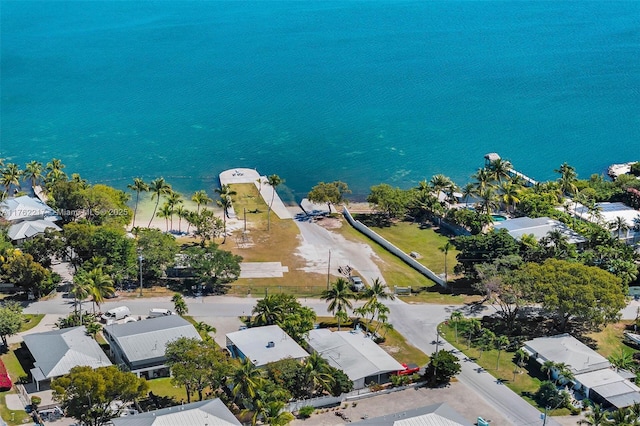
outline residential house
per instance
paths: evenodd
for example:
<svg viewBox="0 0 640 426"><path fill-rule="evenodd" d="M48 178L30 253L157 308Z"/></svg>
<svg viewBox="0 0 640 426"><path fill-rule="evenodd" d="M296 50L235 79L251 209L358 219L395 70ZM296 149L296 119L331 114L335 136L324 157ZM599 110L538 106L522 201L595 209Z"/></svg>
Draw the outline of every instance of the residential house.
<svg viewBox="0 0 640 426"><path fill-rule="evenodd" d="M112 419L113 426L208 426L240 426L241 424L220 399L200 401L166 408Z"/></svg>
<svg viewBox="0 0 640 426"><path fill-rule="evenodd" d="M310 355L277 325L269 325L271 326L253 327L238 331L226 334L226 347L234 358L244 359L248 359L257 367L261 367L269 363L288 358L302 360Z"/></svg>

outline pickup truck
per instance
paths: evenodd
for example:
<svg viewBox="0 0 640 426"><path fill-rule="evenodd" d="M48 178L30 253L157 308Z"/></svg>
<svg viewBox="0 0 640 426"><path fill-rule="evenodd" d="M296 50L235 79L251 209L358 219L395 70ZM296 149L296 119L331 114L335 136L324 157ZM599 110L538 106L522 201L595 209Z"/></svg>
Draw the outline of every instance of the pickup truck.
<svg viewBox="0 0 640 426"><path fill-rule="evenodd" d="M361 278L358 276L352 276L349 278L351 282L351 286L350 286L353 291L358 292L362 291L365 289L365 285Z"/></svg>

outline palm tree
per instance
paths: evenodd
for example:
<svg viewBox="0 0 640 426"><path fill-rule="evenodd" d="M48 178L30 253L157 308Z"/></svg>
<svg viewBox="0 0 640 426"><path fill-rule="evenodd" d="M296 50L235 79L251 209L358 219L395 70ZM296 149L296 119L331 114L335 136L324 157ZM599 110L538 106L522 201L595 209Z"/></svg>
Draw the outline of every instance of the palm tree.
<svg viewBox="0 0 640 426"><path fill-rule="evenodd" d="M510 342L508 337L504 335L502 335L497 338L495 342L496 346L497 351L498 349L497 362L496 371L500 370L499 369L499 364L501 352L504 349L508 346Z"/></svg>
<svg viewBox="0 0 640 426"><path fill-rule="evenodd" d="M507 207L507 210L510 206L512 208L511 212L515 211L515 207L520 201L519 194L520 196L520 187L516 185L509 181L505 181L500 186L500 191L502 200Z"/></svg>
<svg viewBox="0 0 640 426"><path fill-rule="evenodd" d="M309 397L312 397L315 392L319 391L330 390L335 381L335 379L328 372L328 364L317 352L313 352L310 356L306 358L304 365L304 379L307 384L309 392Z"/></svg>
<svg viewBox="0 0 640 426"><path fill-rule="evenodd" d="M445 245L439 247L439 250L444 253L444 269L445 283L445 287L449 286L448 285L448 271L447 258L448 252L452 246L452 243L448 240Z"/></svg>
<svg viewBox="0 0 640 426"><path fill-rule="evenodd" d="M165 181L163 176L152 181L149 186L149 191L152 192L152 200L156 197L156 203L151 218L149 222L148 227L150 227L157 210L161 197L168 194L172 192L171 186Z"/></svg>
<svg viewBox="0 0 640 426"><path fill-rule="evenodd" d="M173 216L176 206L177 206L183 203L183 202L182 198L180 194L174 191L171 191L168 196L167 199L166 204L169 206L170 210L170 216L171 230L173 230Z"/></svg>
<svg viewBox="0 0 640 426"><path fill-rule="evenodd" d="M625 232L625 237L627 232L630 228L627 223L625 218L618 216L615 219L609 223L609 227L612 231L616 231L618 235L618 239L621 240L621 233Z"/></svg>
<svg viewBox="0 0 640 426"><path fill-rule="evenodd" d="M450 320L454 325L455 332L455 336L456 344L458 341L458 326L459 322L463 319L463 314L459 311L453 311L450 316Z"/></svg>
<svg viewBox="0 0 640 426"><path fill-rule="evenodd" d="M633 357L633 353L621 349L620 354L613 354L607 358L612 365L617 369L630 370L635 366L635 361Z"/></svg>
<svg viewBox="0 0 640 426"><path fill-rule="evenodd" d="M516 365L517 365L518 369L519 370L514 370L514 379L513 379L515 382L515 376L516 372L519 372L526 364L530 357L529 353L524 350L521 348L516 351L514 356Z"/></svg>
<svg viewBox="0 0 640 426"><path fill-rule="evenodd" d="M172 298L171 300L174 304L174 309L177 314L181 316L185 315L188 311L188 307L182 295L178 293L175 293Z"/></svg>
<svg viewBox="0 0 640 426"><path fill-rule="evenodd" d="M273 175L268 176L268 183L272 188L273 192L272 193L271 201L269 205L268 212L268 232L270 229L270 216L274 199L275 199L276 189L280 184L284 183L284 180L280 178L277 174L273 174Z"/></svg>
<svg viewBox="0 0 640 426"><path fill-rule="evenodd" d="M164 218L165 220L165 224L166 232L170 231L169 230L169 219L172 213L171 207L168 203L164 203L162 207L157 213L157 217Z"/></svg>
<svg viewBox="0 0 640 426"><path fill-rule="evenodd" d="M281 401L269 401L263 409L262 416L264 423L270 426L285 426L289 424L295 418L292 413L287 411L283 411L285 407L285 403Z"/></svg>
<svg viewBox="0 0 640 426"><path fill-rule="evenodd" d="M575 194L577 191L576 183L577 179L577 174L574 167L565 162L561 165L559 169L553 171L561 175L558 181L560 186L560 190L565 194Z"/></svg>
<svg viewBox="0 0 640 426"><path fill-rule="evenodd" d="M263 371L254 366L250 359L244 359L232 374L232 381L233 385L232 390L232 394L236 402L248 400L250 404L256 397L257 393L265 379L263 377Z"/></svg>
<svg viewBox="0 0 640 426"><path fill-rule="evenodd" d="M97 322L94 321L86 325L87 334L91 336L94 340L96 340L96 336L98 332L102 330L102 326Z"/></svg>
<svg viewBox="0 0 640 426"><path fill-rule="evenodd" d="M200 206L203 205L205 206L209 204L212 200L207 194L204 190L199 190L194 193L191 199L191 200L197 204L197 213L201 212L200 211Z"/></svg>
<svg viewBox="0 0 640 426"><path fill-rule="evenodd" d="M494 179L491 173L485 168L481 168L472 176L476 181L475 185L476 193L479 193L492 185Z"/></svg>
<svg viewBox="0 0 640 426"><path fill-rule="evenodd" d="M601 405L593 403L590 406L590 410L583 420L578 421L578 424L582 425L597 426L602 426L610 424L607 418L607 411L603 409Z"/></svg>
<svg viewBox="0 0 640 426"><path fill-rule="evenodd" d="M470 347L472 338L474 337L476 333L480 331L482 328L482 326L479 320L475 318L472 318L467 321L467 328L466 332L468 337L467 348L468 350Z"/></svg>
<svg viewBox="0 0 640 426"><path fill-rule="evenodd" d="M179 205L175 208L175 213L178 217L179 221L179 228L178 230L181 234L181 222L183 218L185 218L188 212L183 206Z"/></svg>
<svg viewBox="0 0 640 426"><path fill-rule="evenodd" d="M79 304L79 312L80 324L82 324L82 301L86 299L90 294L90 286L82 273L76 273L73 278L73 285L69 291L74 297L74 311L78 312L78 302Z"/></svg>
<svg viewBox="0 0 640 426"><path fill-rule="evenodd" d="M99 308L101 303L103 303L106 297L114 293L115 291L111 277L103 272L102 267L96 267L86 273L86 281L90 287L90 295L92 296L92 300Z"/></svg>
<svg viewBox="0 0 640 426"><path fill-rule="evenodd" d="M471 183L467 183L464 187L463 185L461 192L463 197L465 201L465 206L468 207L469 196L470 197L475 196L477 193L475 185Z"/></svg>
<svg viewBox="0 0 640 426"><path fill-rule="evenodd" d="M479 359L481 359L483 354L485 350L488 350L494 346L496 338L496 336L494 332L488 329L483 329L480 337L478 343L479 343L480 353Z"/></svg>
<svg viewBox="0 0 640 426"><path fill-rule="evenodd" d="M47 173L45 177L47 184L52 185L56 183L57 181L66 179L67 177L66 173L62 170L65 166L60 159L53 158L51 161L46 164L46 169Z"/></svg>
<svg viewBox="0 0 640 426"><path fill-rule="evenodd" d="M329 303L327 311L332 313L334 316L338 312L342 312L346 313L347 308L351 309L352 305L351 300L355 299L355 294L350 290L348 282L342 278L338 278L329 289L322 292L321 298ZM341 323L341 316L337 316L338 322L338 331L340 331Z"/></svg>
<svg viewBox="0 0 640 426"><path fill-rule="evenodd" d="M266 297L258 301L254 307L251 313L256 316L252 320L253 325L256 326L272 325L277 323L281 319L283 314L282 307L278 300L272 296L266 296Z"/></svg>
<svg viewBox="0 0 640 426"><path fill-rule="evenodd" d="M37 161L32 161L26 164L25 169L23 176L23 180L31 180L31 188L35 187L42 178L43 164Z"/></svg>
<svg viewBox="0 0 640 426"><path fill-rule="evenodd" d="M196 323L195 326L196 329L199 333L204 339L211 339L210 333L216 333L217 329L213 326L210 325L202 321Z"/></svg>
<svg viewBox="0 0 640 426"><path fill-rule="evenodd" d="M488 167L488 170L493 179L501 183L504 180L510 180L510 172L513 168L510 161L498 158L490 163Z"/></svg>
<svg viewBox="0 0 640 426"><path fill-rule="evenodd" d="M138 205L139 201L139 196L141 192L146 192L149 190L149 186L140 178L134 178L133 184L126 185L127 187L136 193L136 198L133 219L132 228L135 227L135 223L137 212Z"/></svg>
<svg viewBox="0 0 640 426"><path fill-rule="evenodd" d="M551 381L551 376L554 369L556 369L556 363L552 361L548 360L547 360L540 366L540 370L542 373L546 373L548 377L548 380Z"/></svg>
<svg viewBox="0 0 640 426"><path fill-rule="evenodd" d="M492 211L497 207L497 195L493 187L487 187L478 191L478 195L480 200L478 204L479 210L481 212L483 212L488 215L491 215Z"/></svg>
<svg viewBox="0 0 640 426"><path fill-rule="evenodd" d="M2 175L0 179L0 183L5 187L5 195L8 195L11 185L16 186L19 190L20 186L20 179L22 175L22 171L20 170L18 165L14 163L8 163L2 171Z"/></svg>
<svg viewBox="0 0 640 426"><path fill-rule="evenodd" d="M370 287L367 287L362 294L362 298L368 300L364 305L369 305L373 304L381 299L384 300L395 300L395 294L387 292L387 285L381 282L379 278L375 278L372 282Z"/></svg>
<svg viewBox="0 0 640 426"><path fill-rule="evenodd" d="M223 245L226 241L226 235L227 237L226 227L227 213L228 209L232 207L232 201L230 196L223 195L220 199L216 201L218 205L219 206L223 208L223 239L222 243Z"/></svg>

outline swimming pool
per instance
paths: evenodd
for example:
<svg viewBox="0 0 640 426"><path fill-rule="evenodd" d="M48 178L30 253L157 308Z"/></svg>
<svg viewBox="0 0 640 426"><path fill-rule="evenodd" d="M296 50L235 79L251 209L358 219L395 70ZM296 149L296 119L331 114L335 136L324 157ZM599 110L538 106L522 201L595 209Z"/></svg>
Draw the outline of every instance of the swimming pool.
<svg viewBox="0 0 640 426"><path fill-rule="evenodd" d="M507 217L502 215L492 214L491 216L494 222L499 222L504 221L508 219Z"/></svg>

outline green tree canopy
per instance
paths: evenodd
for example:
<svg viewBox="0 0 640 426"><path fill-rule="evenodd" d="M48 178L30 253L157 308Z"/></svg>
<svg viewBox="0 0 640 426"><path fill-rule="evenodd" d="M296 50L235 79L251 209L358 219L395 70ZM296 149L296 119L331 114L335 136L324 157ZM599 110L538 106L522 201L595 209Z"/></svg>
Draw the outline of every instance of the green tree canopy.
<svg viewBox="0 0 640 426"><path fill-rule="evenodd" d="M300 303L293 295L283 294L277 294L273 295L269 295L258 301L252 312L255 316L252 320L252 326L256 326L271 325L275 324L279 326L291 337L299 343L303 343L307 332L313 328L316 320L316 315L314 311L307 307L303 307Z"/></svg>
<svg viewBox="0 0 640 426"><path fill-rule="evenodd" d="M533 290L532 299L536 302L540 303L545 310L554 314L558 322L558 328L564 332L570 320L575 319L587 326L593 327L607 324L616 321L619 316L619 312L625 305L625 298L621 281L618 277L599 268L584 265L579 263L553 259L548 259L542 264L528 263L515 273L512 279L524 286L530 286Z"/></svg>
<svg viewBox="0 0 640 426"><path fill-rule="evenodd" d="M475 265L483 263L491 263L501 257L513 254L518 252L518 243L510 236L506 230L503 229L499 231L493 231L486 234L481 234L470 236L463 236L457 237L454 241L455 246L460 252L457 256L458 263L456 266L456 270L463 272L468 276L476 278L478 277Z"/></svg>
<svg viewBox="0 0 640 426"><path fill-rule="evenodd" d="M461 367L458 358L449 352L444 350L441 350L432 354L430 361L425 371L425 378L433 385L439 385L449 383L450 379L461 371Z"/></svg>
<svg viewBox="0 0 640 426"><path fill-rule="evenodd" d="M221 285L237 280L240 274L240 264L242 261L242 257L227 251L219 249L216 244L211 243L204 247L196 246L188 248L185 252L188 265L193 269L195 275L199 282L215 292L223 290Z"/></svg>
<svg viewBox="0 0 640 426"><path fill-rule="evenodd" d="M144 280L156 280L162 277L163 273L166 269L174 264L176 256L179 250L176 240L171 234L167 234L155 229L140 229L137 238L137 248L144 257L144 261L142 267Z"/></svg>
<svg viewBox="0 0 640 426"><path fill-rule="evenodd" d="M88 426L101 426L106 424L111 418L119 416L121 409L114 409L113 402L118 401L129 403L145 395L148 389L147 381L137 377L134 373L124 372L115 366L103 367L95 369L85 366L79 366L71 369L69 374L52 380L51 385L54 400L60 402L67 415Z"/></svg>
<svg viewBox="0 0 640 426"><path fill-rule="evenodd" d="M19 303L10 301L3 303L0 307L0 337L5 347L8 347L7 342L7 337L17 334L20 330L23 323L22 307Z"/></svg>
<svg viewBox="0 0 640 426"><path fill-rule="evenodd" d="M311 202L318 203L326 203L331 214L331 204L339 204L345 201L344 195L350 193L351 193L346 183L339 181L329 182L331 183L320 182L308 193L307 197Z"/></svg>
<svg viewBox="0 0 640 426"><path fill-rule="evenodd" d="M399 188L395 188L387 184L379 184L370 188L370 193L367 198L367 202L374 206L377 211L386 215L392 218L400 217L406 213L411 197L410 191L403 190Z"/></svg>

